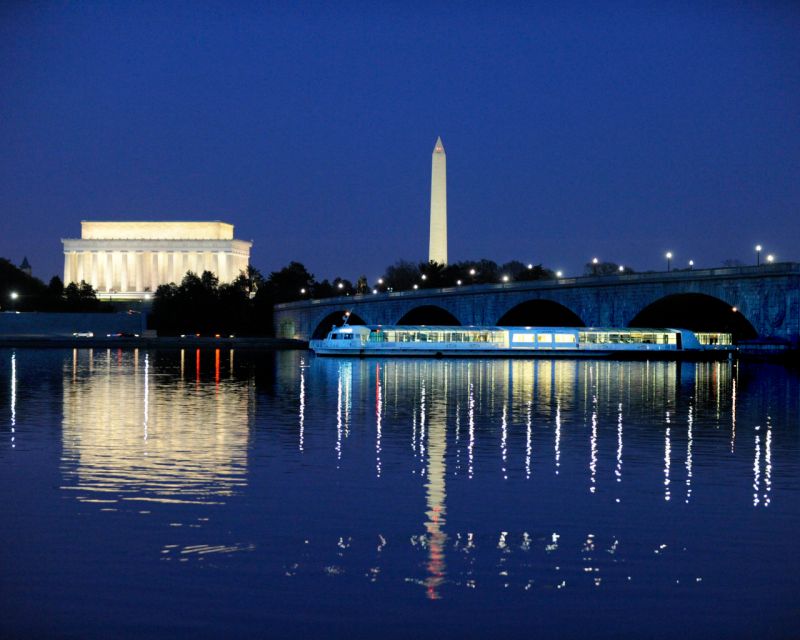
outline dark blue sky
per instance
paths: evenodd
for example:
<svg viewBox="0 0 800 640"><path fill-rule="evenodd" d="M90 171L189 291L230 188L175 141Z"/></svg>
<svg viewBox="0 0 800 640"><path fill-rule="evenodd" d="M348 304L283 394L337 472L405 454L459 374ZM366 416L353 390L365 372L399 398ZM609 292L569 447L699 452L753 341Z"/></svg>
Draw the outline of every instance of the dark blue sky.
<svg viewBox="0 0 800 640"><path fill-rule="evenodd" d="M78 237L80 219L221 219L235 224L237 237L255 240L251 262L267 273L295 258L320 277L367 275L371 282L395 259L426 259L431 150L440 134L448 154L449 255L452 261L470 258L522 259L577 274L593 255L641 269L663 268L666 249L675 252L674 264L716 265L726 259L753 260L756 241L781 259L800 260L800 5L793 3L503 3L478 9L469 3L305 3L50 3L5 2L0 7L0 255L18 262L27 254L40 278L63 272L60 237Z"/></svg>

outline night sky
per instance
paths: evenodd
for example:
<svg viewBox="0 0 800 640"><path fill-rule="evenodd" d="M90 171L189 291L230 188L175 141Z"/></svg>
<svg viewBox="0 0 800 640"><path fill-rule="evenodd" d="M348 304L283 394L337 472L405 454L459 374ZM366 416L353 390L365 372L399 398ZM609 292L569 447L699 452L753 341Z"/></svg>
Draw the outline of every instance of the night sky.
<svg viewBox="0 0 800 640"><path fill-rule="evenodd" d="M80 220L223 220L235 224L237 237L254 240L252 262L265 273L298 259L319 278L367 276L371 282L393 261L427 259L431 151L438 134L443 137L448 159L449 260L488 258L500 262L519 258L577 275L592 256L642 269L665 269L664 252L674 251L673 265L714 266L729 258L755 262L755 243L782 260L800 260L800 3L768 2L497 3L479 9L470 3L253 3L144 2L18 3L0 3L0 255L18 263L27 255L36 275L46 280L64 270L60 238L80 236Z"/></svg>

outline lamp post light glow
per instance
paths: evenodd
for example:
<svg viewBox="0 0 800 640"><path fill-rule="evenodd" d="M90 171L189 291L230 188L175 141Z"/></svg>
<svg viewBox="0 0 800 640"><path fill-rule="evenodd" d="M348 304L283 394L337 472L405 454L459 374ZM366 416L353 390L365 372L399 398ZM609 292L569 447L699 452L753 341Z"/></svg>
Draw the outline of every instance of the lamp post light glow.
<svg viewBox="0 0 800 640"><path fill-rule="evenodd" d="M771 264L774 260L774 255L770 254L766 256L766 261Z"/></svg>
<svg viewBox="0 0 800 640"><path fill-rule="evenodd" d="M380 285L384 284L384 282L383 278L379 278L377 281Z"/></svg>
<svg viewBox="0 0 800 640"><path fill-rule="evenodd" d="M372 293L375 294L379 293L378 292L378 290L377 289L373 289Z"/></svg>
<svg viewBox="0 0 800 640"><path fill-rule="evenodd" d="M673 256L672 252L668 251L665 255L667 262L667 271L669 272L671 269L671 260Z"/></svg>
<svg viewBox="0 0 800 640"><path fill-rule="evenodd" d="M563 272L559 270L560 271L556 271L556 274L555 274L557 278L561 278L563 276Z"/></svg>
<svg viewBox="0 0 800 640"><path fill-rule="evenodd" d="M306 293L306 289L305 288L301 288L300 291L301 295L304 295Z"/></svg>
<svg viewBox="0 0 800 640"><path fill-rule="evenodd" d="M418 289L418 284L415 283L413 286L413 289L416 290Z"/></svg>
<svg viewBox="0 0 800 640"><path fill-rule="evenodd" d="M623 265L619 265L618 270L620 272L624 272L625 269Z"/></svg>
<svg viewBox="0 0 800 640"><path fill-rule="evenodd" d="M19 294L15 291L14 291L10 293L10 296L11 300L16 300L19 296Z"/></svg>
<svg viewBox="0 0 800 640"><path fill-rule="evenodd" d="M472 267L469 271L469 273L471 276L475 276L476 274L476 270L473 268Z"/></svg>
<svg viewBox="0 0 800 640"><path fill-rule="evenodd" d="M694 265L694 262L691 258L688 263L690 270L692 270Z"/></svg>
<svg viewBox="0 0 800 640"><path fill-rule="evenodd" d="M344 284L341 282L339 282L338 285L337 285L339 289L343 289L344 288Z"/></svg>
<svg viewBox="0 0 800 640"><path fill-rule="evenodd" d="M530 262L527 266L528 269L531 270L533 269L533 264L531 263Z"/></svg>
<svg viewBox="0 0 800 640"><path fill-rule="evenodd" d="M457 285L460 286L462 285L462 280L458 279L456 282Z"/></svg>
<svg viewBox="0 0 800 640"><path fill-rule="evenodd" d="M755 250L757 254L757 266L760 266L760 255L762 250L762 246L759 244L755 246Z"/></svg>
<svg viewBox="0 0 800 640"><path fill-rule="evenodd" d="M593 265L597 265L599 263L599 259L596 257L592 259L592 263Z"/></svg>
<svg viewBox="0 0 800 640"><path fill-rule="evenodd" d="M422 273L421 278L423 281L427 280L427 275Z"/></svg>
<svg viewBox="0 0 800 640"><path fill-rule="evenodd" d="M507 283L509 280L509 276L507 275L503 275L502 277L502 281L505 283Z"/></svg>

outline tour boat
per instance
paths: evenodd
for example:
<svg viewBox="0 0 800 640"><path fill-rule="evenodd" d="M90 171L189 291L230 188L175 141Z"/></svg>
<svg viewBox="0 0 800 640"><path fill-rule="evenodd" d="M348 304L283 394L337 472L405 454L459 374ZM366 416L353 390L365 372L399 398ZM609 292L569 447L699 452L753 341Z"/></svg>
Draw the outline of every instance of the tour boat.
<svg viewBox="0 0 800 640"><path fill-rule="evenodd" d="M650 357L669 357L710 352L729 353L735 350L730 333L698 333L684 329L604 328L582 327L497 327L475 326L386 326L351 325L346 323L341 327L334 326L324 339L310 340L310 348L319 356L389 356L466 357L603 357L643 355Z"/></svg>

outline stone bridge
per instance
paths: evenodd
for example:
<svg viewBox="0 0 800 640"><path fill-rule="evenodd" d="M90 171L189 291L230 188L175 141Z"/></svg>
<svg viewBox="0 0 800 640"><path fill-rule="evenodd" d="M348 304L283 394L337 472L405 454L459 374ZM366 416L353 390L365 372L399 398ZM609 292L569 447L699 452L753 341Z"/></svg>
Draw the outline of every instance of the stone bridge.
<svg viewBox="0 0 800 640"><path fill-rule="evenodd" d="M770 338L789 342L796 348L800 339L800 263L778 263L759 266L568 278L528 282L465 286L307 300L277 305L273 314L278 337L306 339L323 336L334 324L341 325L344 312L351 311L351 322L368 324L555 325L618 327L636 326L689 328L699 330L731 331L739 338Z"/></svg>

